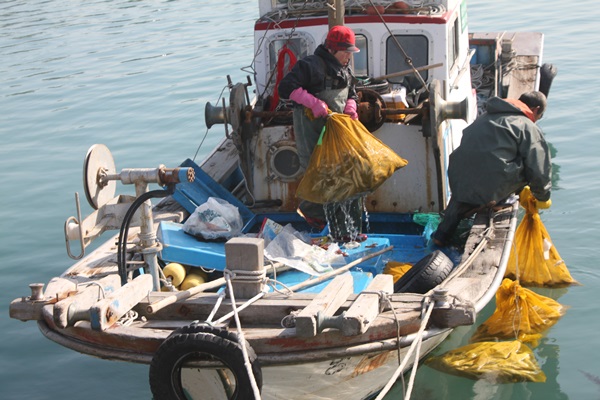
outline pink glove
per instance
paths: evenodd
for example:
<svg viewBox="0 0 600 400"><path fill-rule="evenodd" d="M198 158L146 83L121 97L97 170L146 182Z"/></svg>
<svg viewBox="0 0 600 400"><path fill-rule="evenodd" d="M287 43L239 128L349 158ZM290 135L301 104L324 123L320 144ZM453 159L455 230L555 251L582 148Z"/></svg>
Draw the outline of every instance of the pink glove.
<svg viewBox="0 0 600 400"><path fill-rule="evenodd" d="M353 99L348 99L345 106L344 110L344 114L346 114L350 116L352 120L356 120L358 119L357 108L357 104L355 100Z"/></svg>
<svg viewBox="0 0 600 400"><path fill-rule="evenodd" d="M315 118L326 117L328 114L328 108L326 103L310 94L305 89L301 88L297 88L290 94L289 98L299 104L311 109Z"/></svg>

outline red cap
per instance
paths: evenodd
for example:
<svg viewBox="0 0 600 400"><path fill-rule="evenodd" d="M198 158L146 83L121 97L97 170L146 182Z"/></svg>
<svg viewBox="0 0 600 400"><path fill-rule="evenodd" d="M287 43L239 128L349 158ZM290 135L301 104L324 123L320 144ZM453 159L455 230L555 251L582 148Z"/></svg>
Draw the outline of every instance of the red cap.
<svg viewBox="0 0 600 400"><path fill-rule="evenodd" d="M349 28L345 26L339 25L331 28L328 33L325 42L325 47L329 49L337 51L357 52L361 51L355 46L355 35L353 31Z"/></svg>

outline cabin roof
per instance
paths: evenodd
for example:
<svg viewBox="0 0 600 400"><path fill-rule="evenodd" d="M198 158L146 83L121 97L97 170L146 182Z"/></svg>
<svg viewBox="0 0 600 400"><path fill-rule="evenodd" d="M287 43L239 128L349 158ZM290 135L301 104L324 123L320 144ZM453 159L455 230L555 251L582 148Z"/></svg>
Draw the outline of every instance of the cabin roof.
<svg viewBox="0 0 600 400"><path fill-rule="evenodd" d="M345 5L345 17L359 15L373 17L379 21L379 16L373 10L373 3L378 7L378 12L386 16L421 17L419 18L443 14L448 10L452 10L462 4L464 0L430 0L426 2L418 0L406 0L402 1L384 0L380 0L374 3L368 0L355 0L353 1L344 1ZM330 9L327 0L259 0L259 10L261 18L268 19L274 21L287 19L289 18L327 16ZM398 5L402 3L402 8Z"/></svg>

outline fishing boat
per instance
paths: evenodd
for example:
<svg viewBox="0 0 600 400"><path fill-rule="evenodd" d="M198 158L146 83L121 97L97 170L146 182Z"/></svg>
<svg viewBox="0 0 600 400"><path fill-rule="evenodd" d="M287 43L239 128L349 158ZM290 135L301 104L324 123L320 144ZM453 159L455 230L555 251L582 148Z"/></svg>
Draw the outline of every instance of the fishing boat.
<svg viewBox="0 0 600 400"><path fill-rule="evenodd" d="M47 283L31 283L31 292L10 304L10 317L25 321L36 321L43 336L74 351L105 359L148 364L150 386L155 399L241 399L374 398L439 345L459 326L474 324L478 313L492 300L504 276L517 221L518 201L478 211L462 228L460 240L443 250L431 244L430 235L451 194L446 171L450 154L460 143L462 130L474 120L488 97L518 98L521 93L536 89L548 93L554 72L551 64L542 64L543 34L532 32L468 32L467 0L395 1L258 0L259 15L254 25L254 57L247 81L235 83L225 76L226 94L218 104L205 104L206 128L219 127L220 143L200 164L188 158L178 166L118 169L109 148L101 144L92 145L84 158L83 181L86 198L95 211L83 219L76 193L76 217L69 217L64 224L66 250L76 262ZM337 242L330 237L328 228L314 229L298 213L296 192L305 172L298 161L290 103L278 98L277 85L294 61L313 53L333 25L346 25L355 32L358 49L352 61L357 83L359 120L370 133L409 162L374 191L364 194L364 241ZM232 211L239 225L211 220L214 233L232 229L233 235L191 235L185 225L202 208L219 216L220 205ZM388 272L393 264L413 266L400 277ZM135 195L117 194L117 183L135 186ZM91 251L87 248L94 240L104 240Z"/></svg>

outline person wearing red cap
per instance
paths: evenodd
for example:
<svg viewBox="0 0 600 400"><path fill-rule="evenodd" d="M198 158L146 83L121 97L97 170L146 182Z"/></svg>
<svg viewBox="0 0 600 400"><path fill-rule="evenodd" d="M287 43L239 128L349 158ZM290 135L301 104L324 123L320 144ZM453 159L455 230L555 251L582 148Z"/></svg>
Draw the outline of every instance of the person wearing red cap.
<svg viewBox="0 0 600 400"><path fill-rule="evenodd" d="M324 44L319 45L313 54L298 61L291 70L281 81L278 87L280 98L291 100L295 103L293 117L294 129L300 165L306 169L328 115L328 111L347 114L354 120L358 119L356 102L358 98L355 87L356 79L353 75L349 64L353 53L360 51L356 46L354 32L346 26L334 26L329 30ZM330 233L334 238L346 241L365 237L360 234L362 226L362 202L358 198L343 206L337 203L321 205L302 200L297 211L314 227L324 229L326 219L330 221ZM310 109L315 118L311 119L305 113L306 108Z"/></svg>

